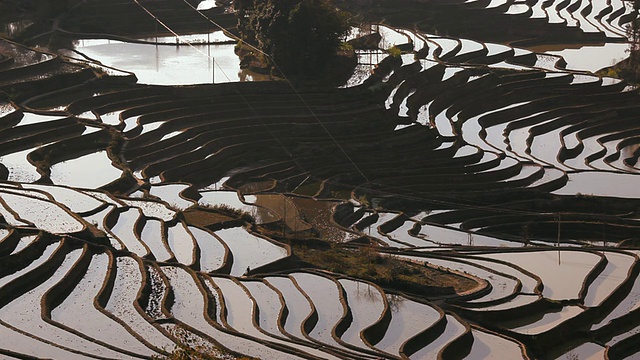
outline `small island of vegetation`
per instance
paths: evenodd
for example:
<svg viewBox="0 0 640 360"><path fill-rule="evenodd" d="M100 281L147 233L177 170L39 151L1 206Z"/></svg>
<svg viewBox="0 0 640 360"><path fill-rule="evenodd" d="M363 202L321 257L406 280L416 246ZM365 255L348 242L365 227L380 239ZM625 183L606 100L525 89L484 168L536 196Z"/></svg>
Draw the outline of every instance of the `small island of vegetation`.
<svg viewBox="0 0 640 360"><path fill-rule="evenodd" d="M334 7L330 0L234 0L233 4L238 18L238 29L243 40L237 47L237 52L242 59L243 66L262 72L269 72L279 76L297 79L309 79L336 75L334 69L344 62L339 55L345 55L343 41L350 29L349 14ZM355 65L355 61L348 61L351 67Z"/></svg>

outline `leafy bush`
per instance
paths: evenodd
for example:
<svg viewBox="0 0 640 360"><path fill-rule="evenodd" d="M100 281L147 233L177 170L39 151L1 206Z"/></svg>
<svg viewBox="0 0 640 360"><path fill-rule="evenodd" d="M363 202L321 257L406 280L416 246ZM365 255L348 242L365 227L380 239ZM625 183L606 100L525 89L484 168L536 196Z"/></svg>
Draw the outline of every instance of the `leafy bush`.
<svg viewBox="0 0 640 360"><path fill-rule="evenodd" d="M393 46L388 49L387 48L387 52L391 55L389 56L395 57L399 57L402 53L402 52L398 47L394 46Z"/></svg>
<svg viewBox="0 0 640 360"><path fill-rule="evenodd" d="M288 76L307 77L322 72L335 56L341 45L343 39L349 30L348 15L334 7L330 0L234 0L233 4L238 18L238 27L244 40L249 43L256 44L260 50L269 55L267 61Z"/></svg>
<svg viewBox="0 0 640 360"><path fill-rule="evenodd" d="M151 356L152 360L256 360L252 358L243 356L236 356L223 349L220 348L211 343L203 342L203 339L196 340L197 336L179 327L177 327L170 331L171 335L175 338L177 342L175 348L167 355L159 355Z"/></svg>

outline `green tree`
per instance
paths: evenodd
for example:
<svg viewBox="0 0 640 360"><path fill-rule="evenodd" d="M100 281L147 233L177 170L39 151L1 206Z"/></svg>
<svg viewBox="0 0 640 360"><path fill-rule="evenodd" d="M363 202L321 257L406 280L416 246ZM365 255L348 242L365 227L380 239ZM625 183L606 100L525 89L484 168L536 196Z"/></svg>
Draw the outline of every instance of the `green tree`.
<svg viewBox="0 0 640 360"><path fill-rule="evenodd" d="M257 45L269 57L264 59L270 66L275 66L287 76L308 77L322 72L335 56L340 47L342 40L349 30L348 14L334 7L330 0L234 0L234 6L239 20L238 27L243 39L249 43Z"/></svg>

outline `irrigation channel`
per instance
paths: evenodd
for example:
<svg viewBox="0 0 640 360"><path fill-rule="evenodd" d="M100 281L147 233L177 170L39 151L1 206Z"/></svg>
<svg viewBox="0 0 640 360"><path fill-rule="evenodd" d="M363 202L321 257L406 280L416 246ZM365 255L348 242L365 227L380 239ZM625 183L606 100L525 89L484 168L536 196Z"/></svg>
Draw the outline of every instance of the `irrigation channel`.
<svg viewBox="0 0 640 360"><path fill-rule="evenodd" d="M602 70L630 57L631 29L638 16L632 2L617 0L494 0L335 2L366 20L367 25L353 31L352 39L368 38L369 48L355 48L358 63L351 76L336 87L302 87L240 68L232 32L236 21L229 9L214 1L166 0L161 1L85 0L50 22L23 19L6 24L0 43L0 153L0 353L3 358L125 359L167 356L178 344L225 357L240 355L264 359L640 359L640 97L636 87ZM391 56L391 46L402 52Z"/></svg>

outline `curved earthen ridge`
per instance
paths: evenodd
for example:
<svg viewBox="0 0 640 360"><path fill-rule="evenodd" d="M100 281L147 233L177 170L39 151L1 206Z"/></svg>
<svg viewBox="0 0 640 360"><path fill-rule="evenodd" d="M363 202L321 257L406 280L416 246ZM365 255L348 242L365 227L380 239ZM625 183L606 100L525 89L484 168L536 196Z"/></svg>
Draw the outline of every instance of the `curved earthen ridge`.
<svg viewBox="0 0 640 360"><path fill-rule="evenodd" d="M640 287L638 197L632 185L638 170L638 92L623 81L574 68L569 58L523 48L555 37L557 42L625 41L626 29L638 12L622 1L484 1L408 2L371 30L380 34L376 49L356 50L360 64L342 88L294 87L283 81L174 86L139 85L132 76L89 59L78 60L4 39L0 40L0 130L0 353L10 358L123 359L165 356L182 343L222 356L221 352L267 359L402 359L561 358L596 353L609 360L637 355L638 292ZM70 48L73 40L103 37L122 41L166 34L132 1L86 1L56 22ZM182 0L139 3L166 17L166 25L183 34L207 34L214 21L229 28L236 20L219 6L198 15ZM384 1L362 13L372 16L390 5ZM355 1L347 6L358 8L367 1Z"/></svg>

